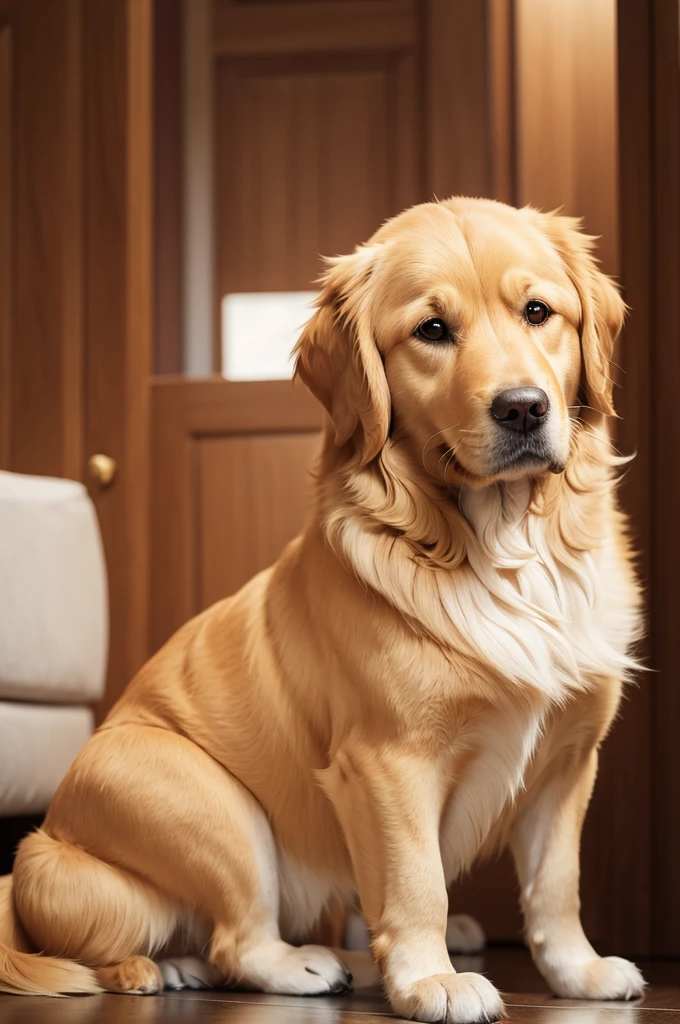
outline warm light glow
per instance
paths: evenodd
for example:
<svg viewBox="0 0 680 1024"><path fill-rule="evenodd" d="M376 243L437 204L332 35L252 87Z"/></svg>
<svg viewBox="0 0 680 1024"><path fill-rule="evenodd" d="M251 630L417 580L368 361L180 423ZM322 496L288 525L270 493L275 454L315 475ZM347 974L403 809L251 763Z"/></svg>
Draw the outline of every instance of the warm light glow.
<svg viewBox="0 0 680 1024"><path fill-rule="evenodd" d="M224 377L234 381L291 379L293 371L293 364L290 355L302 328L311 315L311 304L318 293L311 291L303 292L233 293L222 298L222 372Z"/></svg>

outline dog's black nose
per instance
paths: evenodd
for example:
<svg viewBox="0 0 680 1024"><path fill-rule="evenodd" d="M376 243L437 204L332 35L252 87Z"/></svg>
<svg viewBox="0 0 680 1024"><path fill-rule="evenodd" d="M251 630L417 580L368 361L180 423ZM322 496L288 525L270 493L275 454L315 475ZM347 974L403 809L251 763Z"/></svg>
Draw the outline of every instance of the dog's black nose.
<svg viewBox="0 0 680 1024"><path fill-rule="evenodd" d="M527 386L503 391L496 395L491 406L491 413L499 424L512 430L525 433L540 427L544 421L549 407L548 395L541 389Z"/></svg>

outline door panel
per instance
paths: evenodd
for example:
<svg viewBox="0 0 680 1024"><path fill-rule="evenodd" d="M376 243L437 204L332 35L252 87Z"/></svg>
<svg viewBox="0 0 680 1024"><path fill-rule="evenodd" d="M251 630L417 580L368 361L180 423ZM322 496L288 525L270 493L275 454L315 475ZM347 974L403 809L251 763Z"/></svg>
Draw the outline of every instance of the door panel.
<svg viewBox="0 0 680 1024"><path fill-rule="evenodd" d="M111 637L107 689L98 714L104 715L148 655L149 578L149 424L148 401L152 346L151 182L152 178L151 50L152 0L100 0L82 5L85 89L84 94L84 140L86 285L84 301L85 395L85 450L88 457L98 452L115 459L118 474L106 490L90 479L90 489L100 521L109 574Z"/></svg>
<svg viewBox="0 0 680 1024"><path fill-rule="evenodd" d="M2 22L2 11L0 7L0 467L6 467L9 463L10 435L11 367L11 320L12 208L12 156L13 152L12 137L12 24Z"/></svg>
<svg viewBox="0 0 680 1024"><path fill-rule="evenodd" d="M213 49L215 84L216 311L224 294L241 291L307 290L320 272L319 256L348 252L371 235L385 219L412 204L456 192L491 196L495 181L495 162L509 166L509 140L492 150L490 127L499 106L506 110L510 87L508 0L485 3L474 0L327 0L323 4L283 0L245 4L232 0L215 0ZM219 338L215 336L215 367L219 366Z"/></svg>
<svg viewBox="0 0 680 1024"><path fill-rule="evenodd" d="M221 296L230 292L305 290L320 272L318 255L347 252L370 235L384 219L421 198L418 180L418 139L413 121L414 67L408 54L383 53L238 59L218 61L216 114L217 118L218 282Z"/></svg>
<svg viewBox="0 0 680 1024"><path fill-rule="evenodd" d="M79 5L73 0L0 0L0 136L0 316L0 457L4 468L41 474L80 476L82 461L82 265L80 156L81 152L81 65Z"/></svg>
<svg viewBox="0 0 680 1024"><path fill-rule="evenodd" d="M518 203L529 203L546 210L562 207L567 214L584 218L585 230L598 236L598 255L607 274L618 273L618 239L617 105L616 0L515 0L516 34L517 173Z"/></svg>
<svg viewBox="0 0 680 1024"><path fill-rule="evenodd" d="M312 467L318 455L320 438L318 432L288 433L281 432L229 437L209 437L199 440L196 445L198 561L197 597L201 609L237 590L255 574L273 563L289 540L300 531L309 512Z"/></svg>
<svg viewBox="0 0 680 1024"><path fill-rule="evenodd" d="M321 408L303 386L279 381L236 383L217 378L193 381L177 378L157 378L152 385L152 559L151 646L156 650L177 628L212 602L231 593L254 573L272 562L285 543L295 535L303 524L309 491L309 471L314 457L322 420Z"/></svg>

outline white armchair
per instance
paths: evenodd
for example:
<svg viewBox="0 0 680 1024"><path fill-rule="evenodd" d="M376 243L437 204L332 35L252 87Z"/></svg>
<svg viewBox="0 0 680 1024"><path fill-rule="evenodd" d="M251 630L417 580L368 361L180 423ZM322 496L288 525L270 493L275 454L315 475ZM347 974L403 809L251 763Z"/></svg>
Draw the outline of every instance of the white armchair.
<svg viewBox="0 0 680 1024"><path fill-rule="evenodd" d="M0 818L44 812L70 763L95 726L92 706L103 694L108 646L108 605L105 564L96 513L84 486L76 482L0 472Z"/></svg>

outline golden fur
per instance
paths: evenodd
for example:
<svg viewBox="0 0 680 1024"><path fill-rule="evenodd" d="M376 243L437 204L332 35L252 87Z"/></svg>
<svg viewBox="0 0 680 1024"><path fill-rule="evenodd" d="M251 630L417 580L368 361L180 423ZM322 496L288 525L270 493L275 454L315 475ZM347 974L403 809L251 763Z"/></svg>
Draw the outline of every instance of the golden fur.
<svg viewBox="0 0 680 1024"><path fill-rule="evenodd" d="M425 1021L474 1022L503 1013L497 990L479 974L455 974L446 950L447 886L479 857L509 842L517 865L528 942L539 969L559 996L624 999L642 991L640 972L625 960L597 957L579 922L578 862L581 825L595 778L598 747L613 720L640 627L639 600L624 517L617 507L608 420L613 413L609 363L625 310L616 289L597 268L590 240L572 219L482 200L456 199L414 207L388 223L351 255L330 260L316 311L297 347L298 373L329 411L314 513L274 566L182 628L143 669L82 751L59 788L42 829L22 842L0 919L0 989L11 992L157 991L166 976L153 961L181 931L188 955L171 969L210 984L227 981L278 993L341 990L360 960L314 946L297 946L329 901L348 900L358 891L385 989L397 1014ZM498 469L499 428L488 412L495 393L521 384L544 388L551 406L544 430L551 456L526 468ZM435 315L452 326L454 342L432 346L414 335L420 322ZM538 328L521 313L528 299L545 301L555 313Z"/></svg>

